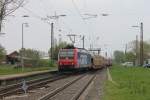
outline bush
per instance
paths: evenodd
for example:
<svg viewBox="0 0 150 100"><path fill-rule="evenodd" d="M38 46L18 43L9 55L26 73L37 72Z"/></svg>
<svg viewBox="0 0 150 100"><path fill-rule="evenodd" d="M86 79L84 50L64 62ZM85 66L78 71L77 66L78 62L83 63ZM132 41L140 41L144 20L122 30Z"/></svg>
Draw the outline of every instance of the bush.
<svg viewBox="0 0 150 100"><path fill-rule="evenodd" d="M48 59L49 60L41 59L37 62L37 66L42 67L55 67L56 66L56 62Z"/></svg>
<svg viewBox="0 0 150 100"><path fill-rule="evenodd" d="M53 60L49 60L49 66L52 67L56 67L57 62Z"/></svg>
<svg viewBox="0 0 150 100"><path fill-rule="evenodd" d="M38 66L43 67L49 67L49 60L39 60L38 65Z"/></svg>
<svg viewBox="0 0 150 100"><path fill-rule="evenodd" d="M0 63L2 63L5 59L6 55L6 51L5 48L0 45Z"/></svg>

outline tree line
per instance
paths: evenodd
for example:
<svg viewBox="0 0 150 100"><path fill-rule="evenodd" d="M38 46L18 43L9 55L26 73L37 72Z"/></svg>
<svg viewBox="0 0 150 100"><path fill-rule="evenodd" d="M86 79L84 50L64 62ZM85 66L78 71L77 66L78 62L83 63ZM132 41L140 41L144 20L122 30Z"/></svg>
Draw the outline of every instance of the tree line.
<svg viewBox="0 0 150 100"><path fill-rule="evenodd" d="M131 62L135 63L138 62L139 64L140 50L140 42L132 41L129 43L128 42L128 47L126 49L128 50L122 51L118 50L114 51L114 61L117 63ZM144 60L149 59L150 59L150 42L146 41L144 41L143 44L143 48L144 52L143 50L144 57Z"/></svg>
<svg viewBox="0 0 150 100"><path fill-rule="evenodd" d="M18 59L18 63L22 63L20 62L21 60L21 54L23 54L23 58L25 59L24 62L25 64L29 64L33 66L39 66L43 67L42 66L46 67L50 66L54 66L57 61L58 57L59 50L62 48L63 48L70 44L67 44L66 42L62 42L58 44L53 47L53 52L54 50L53 54L52 54L51 54L51 50L52 50L50 47L49 51L47 56L46 54L47 58L49 55L49 59L43 59L44 56L45 58L45 53L41 51L29 48L26 48L18 50L19 55L17 56L19 56ZM6 55L7 53L4 47L0 45L0 63L5 62L6 60ZM51 55L53 56L53 62L50 57L51 57Z"/></svg>

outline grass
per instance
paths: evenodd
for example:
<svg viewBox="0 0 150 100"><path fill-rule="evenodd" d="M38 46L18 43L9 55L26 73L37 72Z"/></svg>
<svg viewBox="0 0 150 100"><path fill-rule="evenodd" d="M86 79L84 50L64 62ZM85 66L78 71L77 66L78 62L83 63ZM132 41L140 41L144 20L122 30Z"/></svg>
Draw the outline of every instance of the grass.
<svg viewBox="0 0 150 100"><path fill-rule="evenodd" d="M13 66L7 65L0 65L0 75L7 75L16 74L30 72L37 71L50 70L54 70L58 68L54 67L33 67L29 68L28 66L28 68L24 68L23 72L22 69L23 68L14 68Z"/></svg>
<svg viewBox="0 0 150 100"><path fill-rule="evenodd" d="M104 96L103 100L150 100L150 69L137 67L128 68L119 66L113 66L110 70L110 71L113 81L114 81L119 85L116 85L109 81L106 82L104 92Z"/></svg>

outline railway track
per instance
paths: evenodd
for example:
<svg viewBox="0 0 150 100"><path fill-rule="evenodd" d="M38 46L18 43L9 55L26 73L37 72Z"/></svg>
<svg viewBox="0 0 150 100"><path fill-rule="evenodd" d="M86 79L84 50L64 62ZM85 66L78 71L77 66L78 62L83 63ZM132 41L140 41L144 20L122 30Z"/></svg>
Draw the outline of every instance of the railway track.
<svg viewBox="0 0 150 100"><path fill-rule="evenodd" d="M41 88L41 86L51 82L55 82L54 81L62 79L68 77L67 75L58 73L59 74L56 74L43 78L33 80L29 81L26 82L27 86L28 86L28 90L30 90L40 86ZM22 85L22 83L17 83L19 84L14 84L1 88L0 89L0 99L2 99L2 98L13 94L22 93L24 92L22 88L23 83Z"/></svg>
<svg viewBox="0 0 150 100"><path fill-rule="evenodd" d="M64 85L59 87L59 88L56 89L41 97L39 100L78 100L79 98L87 87L88 87L91 82L92 82L96 75L96 73L89 73L86 75L82 75L79 77L69 82Z"/></svg>
<svg viewBox="0 0 150 100"><path fill-rule="evenodd" d="M84 95L84 92L90 84L93 80L95 77L97 72L87 72L85 73L73 75L70 75L70 77L63 78L52 82L45 82L45 85L41 80L41 85L31 85L32 88L26 93L28 94L14 94L3 98L3 100L77 100L79 99L83 92ZM34 84L39 84L38 82ZM68 77L68 74L67 75Z"/></svg>

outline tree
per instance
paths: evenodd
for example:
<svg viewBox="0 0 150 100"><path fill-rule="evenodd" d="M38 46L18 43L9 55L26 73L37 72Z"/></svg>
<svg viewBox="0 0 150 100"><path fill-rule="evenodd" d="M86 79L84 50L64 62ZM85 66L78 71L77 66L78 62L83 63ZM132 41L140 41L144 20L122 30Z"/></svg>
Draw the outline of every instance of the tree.
<svg viewBox="0 0 150 100"><path fill-rule="evenodd" d="M124 52L120 51L118 51L118 50L114 52L114 60L119 63L126 62L135 62L133 63L138 64L139 63L140 49L140 42L138 41L132 40L134 41L129 42L128 45L127 51L125 55ZM150 59L150 43L146 41L144 41L143 44L144 52L143 50L144 56L144 60L149 59Z"/></svg>
<svg viewBox="0 0 150 100"><path fill-rule="evenodd" d="M125 61L128 62L134 62L135 64L136 58L136 54L132 52L127 52L125 55Z"/></svg>
<svg viewBox="0 0 150 100"><path fill-rule="evenodd" d="M32 49L24 49L19 51L21 55L23 51L23 57L25 61L26 64L32 64L32 66L38 66L41 56L39 51Z"/></svg>
<svg viewBox="0 0 150 100"><path fill-rule="evenodd" d="M140 42L137 42L137 47L136 47L136 41L131 41L129 44L133 44L130 46L130 51L128 51L133 53L136 54L138 58L137 59L139 59L139 55L140 55ZM145 50L143 52L144 53L144 60L150 58L150 43L146 41L143 42L143 49ZM137 53L137 54L136 54Z"/></svg>
<svg viewBox="0 0 150 100"><path fill-rule="evenodd" d="M125 60L125 55L123 51L119 51L117 50L115 51L114 52L114 59L116 63L123 63Z"/></svg>
<svg viewBox="0 0 150 100"><path fill-rule="evenodd" d="M58 53L60 49L66 47L68 44L66 42L62 42L58 45L55 45L54 49L53 47L53 54L52 55L54 60L57 60L58 58ZM51 52L51 48L50 47L49 53L50 56L51 54L50 53L51 53L50 50Z"/></svg>
<svg viewBox="0 0 150 100"><path fill-rule="evenodd" d="M150 57L150 43L146 42L143 43L144 53L144 59L149 59Z"/></svg>
<svg viewBox="0 0 150 100"><path fill-rule="evenodd" d="M1 31L2 24L4 19L5 21L5 18L14 12L20 7L23 6L24 0L0 0L0 33Z"/></svg>
<svg viewBox="0 0 150 100"><path fill-rule="evenodd" d="M6 55L6 51L4 47L0 45L0 63L4 60L5 60Z"/></svg>

